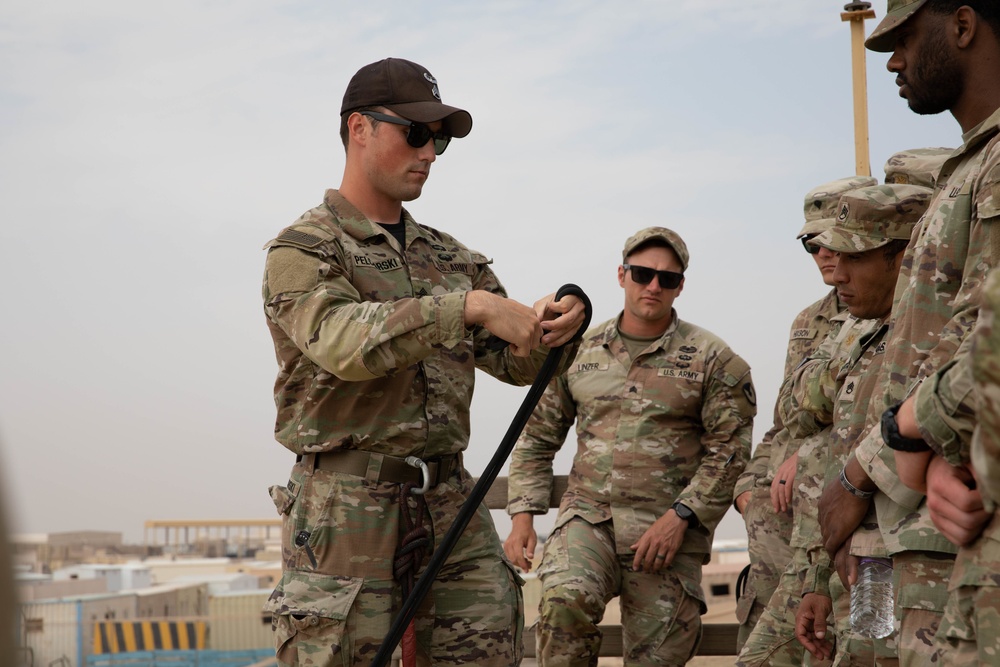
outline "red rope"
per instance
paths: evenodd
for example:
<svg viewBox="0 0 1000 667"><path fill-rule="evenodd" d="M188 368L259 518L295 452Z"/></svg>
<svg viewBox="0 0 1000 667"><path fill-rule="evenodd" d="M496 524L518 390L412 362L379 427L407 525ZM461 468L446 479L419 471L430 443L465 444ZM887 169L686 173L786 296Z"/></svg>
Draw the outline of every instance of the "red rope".
<svg viewBox="0 0 1000 667"><path fill-rule="evenodd" d="M394 557L393 569L394 578L401 584L403 600L408 597L413 587L416 575L424 560L430 544L430 532L424 525L424 519L427 514L426 502L423 495L411 495L411 489L416 488L416 484L408 483L400 486L399 504L402 521L403 536ZM410 619L401 641L402 657L402 667L415 667L417 648L414 620ZM416 506L414 510L415 518L410 514L409 498L414 498Z"/></svg>

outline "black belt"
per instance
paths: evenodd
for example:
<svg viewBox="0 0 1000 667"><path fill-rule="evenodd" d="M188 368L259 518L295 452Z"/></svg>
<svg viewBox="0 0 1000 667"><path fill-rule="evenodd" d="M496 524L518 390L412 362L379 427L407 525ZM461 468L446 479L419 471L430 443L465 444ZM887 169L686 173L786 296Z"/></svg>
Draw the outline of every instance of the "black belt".
<svg viewBox="0 0 1000 667"><path fill-rule="evenodd" d="M424 481L421 468L412 466L403 458L358 450L343 449L315 454L315 469L344 473L374 481L403 484L408 483L422 485ZM454 470L461 466L461 454L451 454L424 460L426 464L430 488L446 481Z"/></svg>

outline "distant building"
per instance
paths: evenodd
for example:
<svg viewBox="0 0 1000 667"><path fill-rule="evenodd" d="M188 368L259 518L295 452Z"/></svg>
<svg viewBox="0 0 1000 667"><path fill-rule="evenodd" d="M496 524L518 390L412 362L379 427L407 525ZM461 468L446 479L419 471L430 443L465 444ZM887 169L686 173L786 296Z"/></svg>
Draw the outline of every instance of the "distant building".
<svg viewBox="0 0 1000 667"><path fill-rule="evenodd" d="M54 581L97 579L103 579L106 583L106 592L115 592L124 590L146 588L153 585L152 572L149 567L139 563L109 564L101 564L83 563L58 570L53 573Z"/></svg>
<svg viewBox="0 0 1000 667"><path fill-rule="evenodd" d="M50 573L69 566L82 563L116 563L127 559L162 554L162 548L158 546L136 545L124 545L121 532L99 531L73 531L69 532L22 534L14 534L8 539L11 549L14 568L27 568L36 573Z"/></svg>

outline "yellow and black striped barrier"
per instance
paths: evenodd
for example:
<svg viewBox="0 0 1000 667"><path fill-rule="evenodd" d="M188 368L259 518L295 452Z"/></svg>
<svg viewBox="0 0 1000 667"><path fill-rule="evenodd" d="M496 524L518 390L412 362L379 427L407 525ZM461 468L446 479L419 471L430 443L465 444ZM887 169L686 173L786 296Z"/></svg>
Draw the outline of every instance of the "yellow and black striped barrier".
<svg viewBox="0 0 1000 667"><path fill-rule="evenodd" d="M140 651L167 650L201 650L206 648L207 623L203 621L134 621L102 621L95 623L94 634L94 654L124 653Z"/></svg>

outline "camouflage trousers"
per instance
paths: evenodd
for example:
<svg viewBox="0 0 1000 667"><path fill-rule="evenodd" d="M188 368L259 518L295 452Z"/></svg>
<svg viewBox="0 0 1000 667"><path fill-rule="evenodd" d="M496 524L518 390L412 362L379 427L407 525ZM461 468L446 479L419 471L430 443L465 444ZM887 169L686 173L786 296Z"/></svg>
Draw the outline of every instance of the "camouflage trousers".
<svg viewBox="0 0 1000 667"><path fill-rule="evenodd" d="M896 631L900 667L939 666L936 655L935 636L942 618L948 597L948 584L954 564L954 555L934 552L906 551L893 555L893 583L896 600Z"/></svg>
<svg viewBox="0 0 1000 667"><path fill-rule="evenodd" d="M804 548L795 548L791 560L782 574L777 587L768 604L738 656L736 666L741 667L800 667L804 665L829 665L830 661L815 661L795 637L795 617L801 601L803 584L808 564L808 557Z"/></svg>
<svg viewBox="0 0 1000 667"><path fill-rule="evenodd" d="M793 551L789 544L793 524L791 510L781 513L775 512L771 502L769 485L753 487L750 500L744 509L743 517L746 524L750 562L750 569L746 587L738 602L736 612L737 620L740 624L738 635L737 652L741 650L765 609L779 582L782 573L791 559Z"/></svg>
<svg viewBox="0 0 1000 667"><path fill-rule="evenodd" d="M278 665L293 667L358 667L370 664L402 603L400 586L393 576L392 565L402 529L398 484L371 481L351 475L310 468L311 457L294 467L287 487L272 487L271 494L283 518L283 574L264 611L271 611ZM503 556L500 542L487 509L482 504L416 613L417 662L421 665L488 665L506 667L519 664L522 656L523 604L521 580ZM427 511L424 522L438 539L445 534L472 485L468 473L461 469L426 494ZM412 513L416 505L411 497L405 502Z"/></svg>
<svg viewBox="0 0 1000 667"><path fill-rule="evenodd" d="M895 632L885 638L875 639L859 636L852 631L850 621L850 592L844 585L839 575L834 571L830 579L829 586L832 598L835 635L835 650L833 667L898 667L899 662L897 653Z"/></svg>
<svg viewBox="0 0 1000 667"><path fill-rule="evenodd" d="M951 583L949 597L936 639L940 664L948 666L973 665L1000 666L1000 590L997 573L1000 569L997 564L1000 559L1000 542L995 537L997 530L992 525L988 531L990 536L984 535L972 545L961 550L956 561ZM993 524L999 520L994 517Z"/></svg>
<svg viewBox="0 0 1000 667"><path fill-rule="evenodd" d="M595 525L575 517L555 530L546 541L538 571L542 586L539 621L536 629L538 663L543 667L597 665L601 636L598 626L608 603L614 596L620 595L625 665L684 665L695 653L701 638L701 614L705 612L704 596L700 585L702 554L678 554L666 572L642 573L631 570L633 555L617 553L611 521Z"/></svg>

